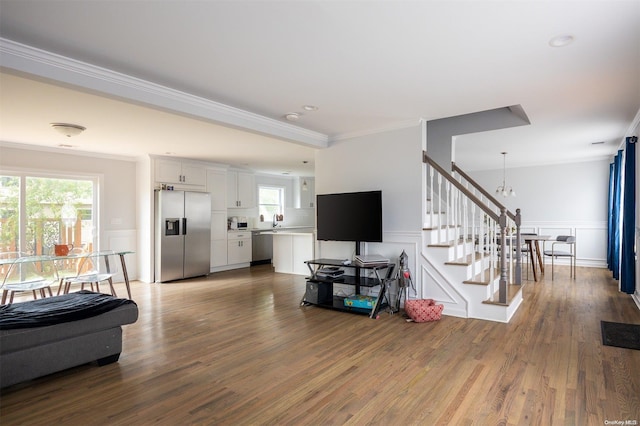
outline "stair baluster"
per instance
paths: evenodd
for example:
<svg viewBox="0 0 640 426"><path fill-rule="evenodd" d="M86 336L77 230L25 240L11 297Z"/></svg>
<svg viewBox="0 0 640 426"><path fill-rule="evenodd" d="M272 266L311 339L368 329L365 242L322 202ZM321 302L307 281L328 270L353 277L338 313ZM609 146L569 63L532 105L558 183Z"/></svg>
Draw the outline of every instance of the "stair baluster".
<svg viewBox="0 0 640 426"><path fill-rule="evenodd" d="M520 211L514 215L452 162L452 173L447 172L423 152L423 162L428 166L428 200L430 204L429 220L431 228L437 225L437 236L438 244L449 244L452 233L455 257L471 260L473 277L481 274L485 267L484 256L488 257L489 269L488 273L491 284L495 282L496 271L499 271L498 292L498 303L507 304L507 283L521 284ZM467 245L470 238L472 242L471 246L478 249L470 249ZM436 200L438 205L438 214L434 215ZM513 238L512 228L515 228L515 242ZM449 233L449 228L453 228L453 232ZM491 291L491 300L495 291ZM475 261L479 256L480 262ZM516 262L512 262L515 255ZM516 246L514 251L514 241Z"/></svg>

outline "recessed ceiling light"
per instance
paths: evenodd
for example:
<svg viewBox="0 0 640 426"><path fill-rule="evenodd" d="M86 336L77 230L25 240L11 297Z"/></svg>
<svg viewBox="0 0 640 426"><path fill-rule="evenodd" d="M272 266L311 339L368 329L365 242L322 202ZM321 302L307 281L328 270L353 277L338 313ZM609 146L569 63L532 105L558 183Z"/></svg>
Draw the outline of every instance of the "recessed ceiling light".
<svg viewBox="0 0 640 426"><path fill-rule="evenodd" d="M302 108L306 111L317 111L319 108L317 106L311 105L303 105Z"/></svg>
<svg viewBox="0 0 640 426"><path fill-rule="evenodd" d="M73 148L74 146L75 145L65 144L58 144L58 147L65 148Z"/></svg>
<svg viewBox="0 0 640 426"><path fill-rule="evenodd" d="M573 36L569 34L565 34L563 35L559 35L554 37L550 39L549 44L552 47L562 47L566 46L570 44L575 40L574 36Z"/></svg>
<svg viewBox="0 0 640 426"><path fill-rule="evenodd" d="M605 142L603 141L599 141L597 142L593 142L590 144L595 145L605 144Z"/></svg>
<svg viewBox="0 0 640 426"><path fill-rule="evenodd" d="M284 116L287 120L292 121L298 121L300 117L300 114L295 112L291 112L293 113L288 113Z"/></svg>

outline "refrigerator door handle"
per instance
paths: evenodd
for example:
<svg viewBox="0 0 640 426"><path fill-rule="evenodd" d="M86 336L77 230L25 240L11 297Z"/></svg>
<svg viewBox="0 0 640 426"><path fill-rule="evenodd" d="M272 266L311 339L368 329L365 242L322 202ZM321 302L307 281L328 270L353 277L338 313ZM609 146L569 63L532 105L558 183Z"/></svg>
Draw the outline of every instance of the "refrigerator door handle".
<svg viewBox="0 0 640 426"><path fill-rule="evenodd" d="M182 234L185 235L187 234L187 218L185 217L186 218L182 218Z"/></svg>

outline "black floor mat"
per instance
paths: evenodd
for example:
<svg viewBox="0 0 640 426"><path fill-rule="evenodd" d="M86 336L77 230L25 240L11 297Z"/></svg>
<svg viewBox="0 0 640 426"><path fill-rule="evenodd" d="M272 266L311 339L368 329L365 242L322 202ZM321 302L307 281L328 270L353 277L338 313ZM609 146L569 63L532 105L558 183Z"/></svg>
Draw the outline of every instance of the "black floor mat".
<svg viewBox="0 0 640 426"><path fill-rule="evenodd" d="M631 349L640 350L640 325L620 323L601 321L601 326L603 345L612 346Z"/></svg>

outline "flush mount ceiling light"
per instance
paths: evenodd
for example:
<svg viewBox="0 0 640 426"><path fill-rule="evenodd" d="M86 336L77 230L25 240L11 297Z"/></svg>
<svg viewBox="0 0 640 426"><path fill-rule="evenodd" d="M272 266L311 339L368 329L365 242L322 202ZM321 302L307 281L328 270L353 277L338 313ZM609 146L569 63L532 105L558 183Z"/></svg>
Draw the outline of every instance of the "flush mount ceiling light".
<svg viewBox="0 0 640 426"><path fill-rule="evenodd" d="M82 126L74 124L64 123L50 123L53 128L60 133L67 137L77 136L83 132L86 128Z"/></svg>
<svg viewBox="0 0 640 426"><path fill-rule="evenodd" d="M566 46L570 44L575 40L574 36L573 36L569 34L562 34L564 35L559 35L554 37L550 39L549 44L552 47L562 47Z"/></svg>
<svg viewBox="0 0 640 426"><path fill-rule="evenodd" d="M302 108L306 111L317 111L319 108L317 106L311 105L303 105Z"/></svg>
<svg viewBox="0 0 640 426"><path fill-rule="evenodd" d="M294 112L290 113L286 113L284 117L289 121L298 121L301 115L301 114Z"/></svg>
<svg viewBox="0 0 640 426"><path fill-rule="evenodd" d="M516 195L515 191L513 190L511 186L507 186L506 183L506 158L507 152L502 152L503 158L503 178L502 185L497 188L496 190L496 194L500 194L505 197L507 197L510 195L515 197Z"/></svg>

